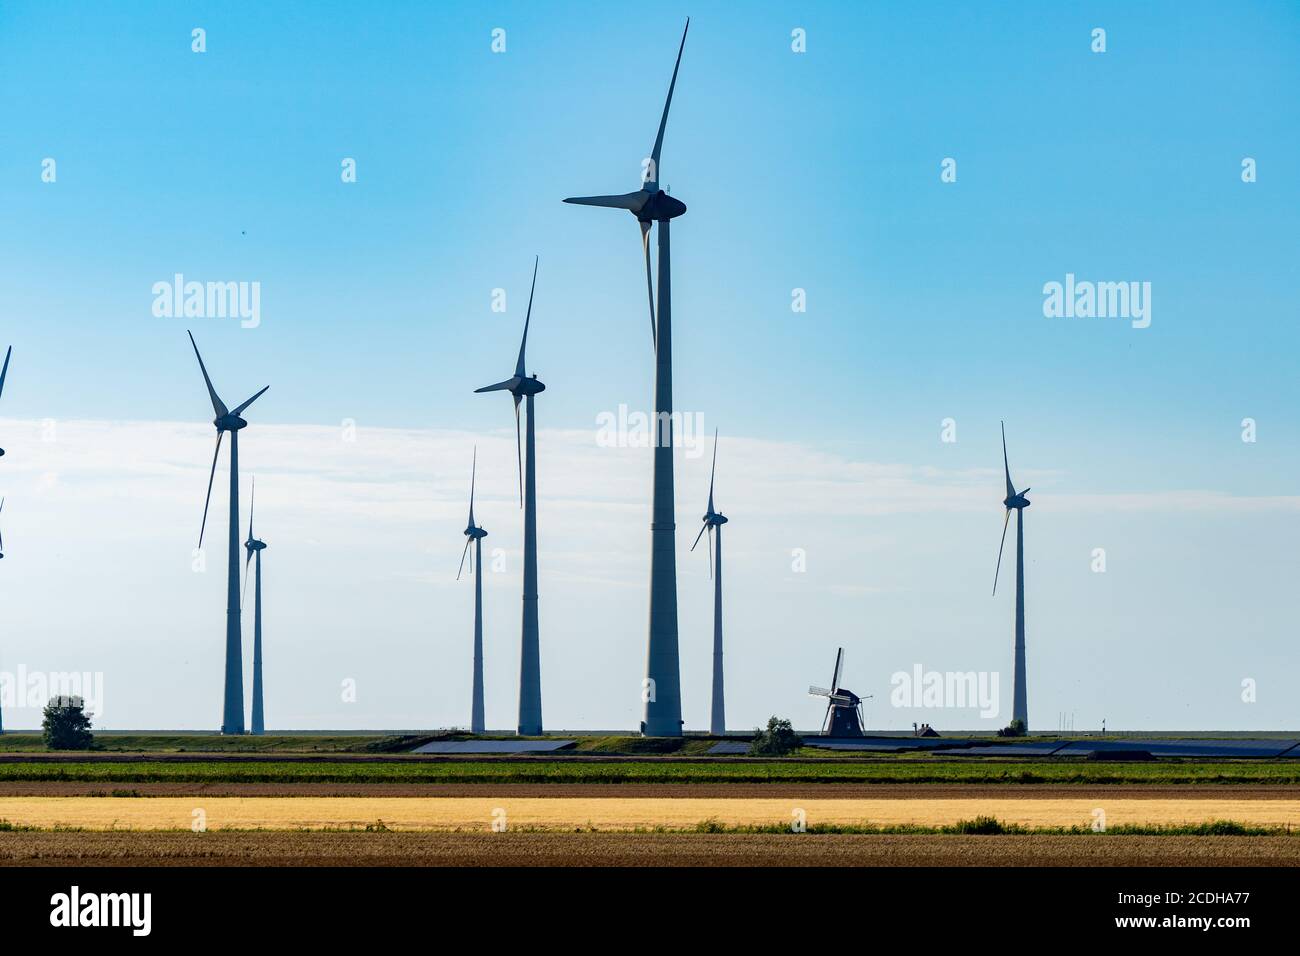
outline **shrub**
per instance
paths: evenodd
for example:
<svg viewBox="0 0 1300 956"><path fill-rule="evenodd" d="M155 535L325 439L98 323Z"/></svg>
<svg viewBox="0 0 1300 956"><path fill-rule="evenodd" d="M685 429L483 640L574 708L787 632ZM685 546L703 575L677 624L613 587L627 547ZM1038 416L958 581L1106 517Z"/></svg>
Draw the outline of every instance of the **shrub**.
<svg viewBox="0 0 1300 956"><path fill-rule="evenodd" d="M749 755L764 756L785 756L802 746L802 739L794 732L790 721L773 716L769 720L766 730L757 728L749 751Z"/></svg>
<svg viewBox="0 0 1300 956"><path fill-rule="evenodd" d="M50 750L87 750L93 746L93 735L90 730L91 724L90 716L84 712L84 704L79 697L57 697L50 700L44 709L42 726L45 745Z"/></svg>

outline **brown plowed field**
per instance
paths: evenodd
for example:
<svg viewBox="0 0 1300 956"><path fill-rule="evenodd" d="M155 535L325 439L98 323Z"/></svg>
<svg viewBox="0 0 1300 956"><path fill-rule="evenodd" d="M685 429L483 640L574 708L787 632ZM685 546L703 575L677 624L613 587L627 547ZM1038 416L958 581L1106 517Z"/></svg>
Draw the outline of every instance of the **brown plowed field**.
<svg viewBox="0 0 1300 956"><path fill-rule="evenodd" d="M1096 866L1205 866L1300 865L1300 839L1287 837L987 836L518 833L180 833L170 832L60 833L0 832L0 865L161 865L266 866L270 865L555 866L803 866L852 865L875 866Z"/></svg>

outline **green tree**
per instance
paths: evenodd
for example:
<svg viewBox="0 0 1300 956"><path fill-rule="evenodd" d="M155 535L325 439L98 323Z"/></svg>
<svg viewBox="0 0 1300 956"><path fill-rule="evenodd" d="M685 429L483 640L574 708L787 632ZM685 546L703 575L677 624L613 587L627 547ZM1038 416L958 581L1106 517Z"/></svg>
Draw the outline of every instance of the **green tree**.
<svg viewBox="0 0 1300 956"><path fill-rule="evenodd" d="M50 750L89 750L93 744L93 735L90 730L91 724L90 716L84 712L84 701L79 697L58 697L50 699L44 710L42 726L45 745Z"/></svg>
<svg viewBox="0 0 1300 956"><path fill-rule="evenodd" d="M791 753L802 745L802 739L794 732L790 721L773 716L769 720L766 730L757 727L749 752L750 755L765 756L782 756Z"/></svg>

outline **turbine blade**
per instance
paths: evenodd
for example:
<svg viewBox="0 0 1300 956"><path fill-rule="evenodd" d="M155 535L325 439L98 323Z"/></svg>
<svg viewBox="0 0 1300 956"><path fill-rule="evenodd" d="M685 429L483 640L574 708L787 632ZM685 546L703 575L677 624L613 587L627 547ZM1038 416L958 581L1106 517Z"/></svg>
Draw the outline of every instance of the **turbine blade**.
<svg viewBox="0 0 1300 956"><path fill-rule="evenodd" d="M517 454L519 471L519 479L521 510L523 507L523 484L522 461L522 450L520 432L520 408L521 396L517 395L513 395L515 416L516 420Z"/></svg>
<svg viewBox="0 0 1300 956"><path fill-rule="evenodd" d="M1007 498L1015 497L1015 492L1011 477L1009 473L1005 435L1005 425L1003 421L1002 426L1002 440L1004 455L1004 466L1006 481Z"/></svg>
<svg viewBox="0 0 1300 956"><path fill-rule="evenodd" d="M811 685L808 690L808 695L816 697L829 697L830 693L829 689L817 686L818 685Z"/></svg>
<svg viewBox="0 0 1300 956"><path fill-rule="evenodd" d="M241 612L244 606L249 578L249 566L253 558L254 552L250 547L247 552L246 562L244 570L244 582L241 597L240 604Z"/></svg>
<svg viewBox="0 0 1300 956"><path fill-rule="evenodd" d="M249 540L253 540L253 516L255 501L255 476L253 476L250 497L250 511Z"/></svg>
<svg viewBox="0 0 1300 956"><path fill-rule="evenodd" d="M1011 510L1009 507L1006 511L1006 516L1004 520L1004 527L995 570L995 578L992 595L996 596L996 588L999 572L1000 574L1000 562L1005 544L1005 540L1008 527Z"/></svg>
<svg viewBox="0 0 1300 956"><path fill-rule="evenodd" d="M634 192L618 195L610 195L566 198L562 201L566 203L623 209L637 213L644 205L648 197L642 189Z"/></svg>
<svg viewBox="0 0 1300 956"><path fill-rule="evenodd" d="M5 381L12 351L12 346L9 346L7 350L3 365L3 369L0 369L0 395L2 395Z"/></svg>
<svg viewBox="0 0 1300 956"><path fill-rule="evenodd" d="M517 377L473 390L476 394L500 390L512 390L519 382Z"/></svg>
<svg viewBox="0 0 1300 956"><path fill-rule="evenodd" d="M216 466L222 439L224 432L219 429L214 453L204 510L198 547L202 548L202 542L206 525L206 518L208 511Z"/></svg>
<svg viewBox="0 0 1300 956"><path fill-rule="evenodd" d="M210 397L216 417L221 417L228 414L228 410L215 391L192 334L192 332L186 331L189 336L203 375Z"/></svg>
<svg viewBox="0 0 1300 956"><path fill-rule="evenodd" d="M474 497L476 478L476 447L475 445L473 455L471 489L471 496L469 508L469 516L468 525L474 527Z"/></svg>
<svg viewBox="0 0 1300 956"><path fill-rule="evenodd" d="M713 452L709 495L708 504L708 510L710 514L714 513L714 479L716 471L716 458L718 433L715 427L715 442Z"/></svg>
<svg viewBox="0 0 1300 956"><path fill-rule="evenodd" d="M828 732L830 727L830 721L833 704L832 702L828 700L828 704L822 727L823 733Z"/></svg>
<svg viewBox="0 0 1300 956"><path fill-rule="evenodd" d="M657 350L657 327L652 278L651 260L649 246L649 234L651 227L651 222L641 221L640 223L646 274L646 280L648 296L650 321L652 334L652 344Z"/></svg>
<svg viewBox="0 0 1300 956"><path fill-rule="evenodd" d="M708 527L708 523L704 523L701 527L700 531L693 543L690 549L691 552L693 552L700 539L704 532Z"/></svg>
<svg viewBox="0 0 1300 956"><path fill-rule="evenodd" d="M465 547L462 553L462 556L456 580L460 580L464 567L466 554L473 539L467 535Z"/></svg>
<svg viewBox="0 0 1300 956"><path fill-rule="evenodd" d="M844 652L842 647L838 649L837 656L831 689L833 694L838 693L840 681L842 673L842 665Z"/></svg>
<svg viewBox="0 0 1300 956"><path fill-rule="evenodd" d="M253 403L258 398L269 389L269 385L264 387L244 402L236 407L233 411L233 414L238 415Z"/></svg>
<svg viewBox="0 0 1300 956"><path fill-rule="evenodd" d="M535 257L535 265L526 317L526 321L518 357L516 369L516 378L521 379L526 378L525 361L525 352L536 280L539 257Z"/></svg>
<svg viewBox="0 0 1300 956"><path fill-rule="evenodd" d="M689 17L684 29L665 104L651 156L652 164L650 171L653 175L646 181L658 184L661 180L660 159L663 139L681 59L689 24Z"/></svg>
<svg viewBox="0 0 1300 956"><path fill-rule="evenodd" d="M709 568L710 581L713 577L713 555L712 542L714 526L710 524L707 526L709 531L708 538Z"/></svg>

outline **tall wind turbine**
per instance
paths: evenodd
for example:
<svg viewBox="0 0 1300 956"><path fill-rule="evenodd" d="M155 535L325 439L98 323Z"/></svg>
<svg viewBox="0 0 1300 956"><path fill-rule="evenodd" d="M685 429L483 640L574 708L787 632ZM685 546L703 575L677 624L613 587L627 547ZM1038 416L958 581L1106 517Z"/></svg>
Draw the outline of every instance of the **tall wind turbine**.
<svg viewBox="0 0 1300 956"><path fill-rule="evenodd" d="M542 723L537 578L535 436L534 396L546 389L535 374L530 377L526 374L525 361L526 345L538 264L536 260L524 330L514 375L510 379L477 389L476 393L504 390L510 392L514 401L521 488L521 502L524 512L524 566L518 734L533 736L542 734ZM520 450L520 401L526 399L527 424L524 445Z"/></svg>
<svg viewBox="0 0 1300 956"><path fill-rule="evenodd" d="M240 597L238 556L240 547L238 536L239 525L238 432L248 424L239 415L270 387L265 387L232 410L228 409L215 391L191 332L188 333L203 375L215 415L213 422L217 435L199 541L201 549L215 472L223 435L228 431L231 435L230 452L229 521L228 541L229 549L227 592L226 653L222 734L244 734Z"/></svg>
<svg viewBox="0 0 1300 956"><path fill-rule="evenodd" d="M468 522L465 530L466 542L457 576L458 581L464 569L466 555L472 544L476 555L470 565L470 572L475 578L473 669L471 732L477 734L485 733L482 621L482 585L481 540L488 535L486 530L476 525L474 518L474 494L476 474L476 452L475 448L472 470L471 491Z"/></svg>
<svg viewBox="0 0 1300 956"><path fill-rule="evenodd" d="M2 395L5 380L12 351L12 346L8 346L2 370L0 370L0 395ZM3 549L2 538L0 538L0 558L3 558ZM4 733L3 729L2 714L0 714L0 734ZM0 447L0 456L4 456L4 450ZM0 499L0 509L3 509L3 499Z"/></svg>
<svg viewBox="0 0 1300 956"><path fill-rule="evenodd" d="M670 220L686 213L686 206L661 189L662 171L660 161L665 129L689 23L687 19L658 130L650 155L643 163L642 188L626 194L568 198L564 202L628 210L637 219L641 232L653 342L655 347L655 436L653 458L650 603L647 660L647 683L642 731L646 736L680 736L682 732L675 556L675 523L672 450L672 369ZM658 310L656 314L648 235L654 222L658 222Z"/></svg>
<svg viewBox="0 0 1300 956"><path fill-rule="evenodd" d="M1016 492L1009 471L1006 447L1004 422L1002 432L1006 486L1004 529L1000 546L993 590L995 596L1000 563L1011 513L1015 510L1017 519L1016 562L1015 635L1013 680L1013 698L1012 719L1022 721L1024 728L1028 731L1025 648L1024 597L1023 511L1031 504L1025 496L1030 488Z"/></svg>
<svg viewBox="0 0 1300 956"><path fill-rule="evenodd" d="M268 545L253 536L253 517L255 498L255 478L254 478L250 500L250 519L248 537L244 545L247 555L244 573L244 590L246 595L248 580L248 563L256 557L256 563L254 571L256 580L255 589L254 638L253 663L253 688L251 733L255 735L264 735L263 679L262 664L261 553Z"/></svg>
<svg viewBox="0 0 1300 956"><path fill-rule="evenodd" d="M716 736L725 735L725 719L722 620L722 553L721 526L729 520L716 510L714 504L714 480L716 468L717 435L716 431L707 510L703 517L703 525L692 546L692 552L705 532L709 532L710 567L714 585L713 643L713 676L710 733Z"/></svg>

